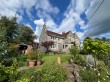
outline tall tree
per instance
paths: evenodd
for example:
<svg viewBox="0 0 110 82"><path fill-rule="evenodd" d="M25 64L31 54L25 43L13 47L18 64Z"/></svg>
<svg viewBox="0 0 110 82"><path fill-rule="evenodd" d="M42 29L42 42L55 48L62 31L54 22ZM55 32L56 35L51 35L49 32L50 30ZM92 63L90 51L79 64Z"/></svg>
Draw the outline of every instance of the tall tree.
<svg viewBox="0 0 110 82"><path fill-rule="evenodd" d="M7 42L9 43L13 43L16 37L17 33L16 30L17 32L18 26L18 25L16 21L17 20L16 17L10 18L5 17L7 16L2 16L0 20L0 27L5 29L6 33L5 31L5 37Z"/></svg>
<svg viewBox="0 0 110 82"><path fill-rule="evenodd" d="M17 42L20 43L31 44L35 38L36 36L35 37L34 32L30 27L23 25L19 25L19 30L17 31L18 35L17 38Z"/></svg>

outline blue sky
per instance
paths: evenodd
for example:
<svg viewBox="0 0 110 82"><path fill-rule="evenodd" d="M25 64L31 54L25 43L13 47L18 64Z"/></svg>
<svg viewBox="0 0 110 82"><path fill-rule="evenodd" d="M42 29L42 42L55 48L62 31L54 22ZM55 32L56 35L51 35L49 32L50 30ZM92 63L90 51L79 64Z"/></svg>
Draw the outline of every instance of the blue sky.
<svg viewBox="0 0 110 82"><path fill-rule="evenodd" d="M105 37L110 38L110 26L109 22L110 14L109 16L110 10L109 11L110 5L110 0L104 0L103 4L101 6L90 21L88 23L88 21L94 12L98 7L103 0L1 0L0 3L0 12L1 16L4 15L10 17L12 17L16 15L18 19L17 22L23 24L24 24L34 29L36 35L39 37L44 23L46 21L47 29L58 33L70 31L75 32L77 33L81 40L82 42L84 38L89 36L90 37L100 37L98 38ZM103 21L107 21L106 23Z"/></svg>

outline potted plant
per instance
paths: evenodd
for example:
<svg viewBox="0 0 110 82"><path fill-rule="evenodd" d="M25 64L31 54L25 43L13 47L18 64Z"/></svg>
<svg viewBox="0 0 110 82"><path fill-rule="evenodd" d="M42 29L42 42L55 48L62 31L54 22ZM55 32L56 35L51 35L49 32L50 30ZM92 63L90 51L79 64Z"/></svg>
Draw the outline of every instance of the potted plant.
<svg viewBox="0 0 110 82"><path fill-rule="evenodd" d="M38 53L37 56L37 65L41 65L42 63L42 56L43 54L42 53Z"/></svg>
<svg viewBox="0 0 110 82"><path fill-rule="evenodd" d="M29 67L33 67L36 66L36 63L37 51L31 51L28 55L28 65Z"/></svg>

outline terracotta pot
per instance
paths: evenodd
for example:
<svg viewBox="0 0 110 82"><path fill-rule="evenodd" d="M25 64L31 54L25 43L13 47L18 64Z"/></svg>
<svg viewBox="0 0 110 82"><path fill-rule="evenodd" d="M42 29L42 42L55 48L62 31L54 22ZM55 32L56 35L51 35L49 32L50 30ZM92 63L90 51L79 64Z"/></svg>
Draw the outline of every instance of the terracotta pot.
<svg viewBox="0 0 110 82"><path fill-rule="evenodd" d="M28 63L29 68L30 67L34 67L36 64L36 60L29 60Z"/></svg>
<svg viewBox="0 0 110 82"><path fill-rule="evenodd" d="M37 65L41 65L42 63L42 61L38 60L37 61Z"/></svg>

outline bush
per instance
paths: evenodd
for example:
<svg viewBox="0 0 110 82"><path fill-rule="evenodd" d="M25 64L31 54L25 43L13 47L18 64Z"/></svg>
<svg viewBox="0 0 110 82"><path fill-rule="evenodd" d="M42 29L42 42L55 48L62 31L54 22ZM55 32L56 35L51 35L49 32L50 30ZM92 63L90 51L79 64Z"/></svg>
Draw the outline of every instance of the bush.
<svg viewBox="0 0 110 82"><path fill-rule="evenodd" d="M17 58L17 62L18 60L19 67L24 66L28 65L27 64L27 55L21 54L23 55L19 55Z"/></svg>
<svg viewBox="0 0 110 82"><path fill-rule="evenodd" d="M42 82L65 82L67 80L67 76L66 72L60 65L56 64L50 64L52 65L48 64L50 65L44 65L42 71Z"/></svg>
<svg viewBox="0 0 110 82"><path fill-rule="evenodd" d="M7 66L7 67L1 64L0 65L0 82L15 82L16 81L18 72L17 71L18 66L17 65L17 60L15 59L13 59L13 63L12 66Z"/></svg>
<svg viewBox="0 0 110 82"><path fill-rule="evenodd" d="M42 77L39 77L39 76L41 72L42 71L37 71L39 70L35 67L36 68L32 68L20 71L18 74L18 78L17 82L36 82L36 81L40 82L42 82L38 80ZM25 80L26 80L27 81L25 81Z"/></svg>
<svg viewBox="0 0 110 82"><path fill-rule="evenodd" d="M17 81L18 82L23 82L24 80L28 80L25 82L64 82L68 79L67 78L66 70L59 65L57 64L46 64L42 67L38 67L32 68L25 70L23 70L18 73L18 77L19 77Z"/></svg>
<svg viewBox="0 0 110 82"><path fill-rule="evenodd" d="M92 70L81 70L80 73L80 77L81 75L82 82L97 82L97 77L96 73L91 71Z"/></svg>

